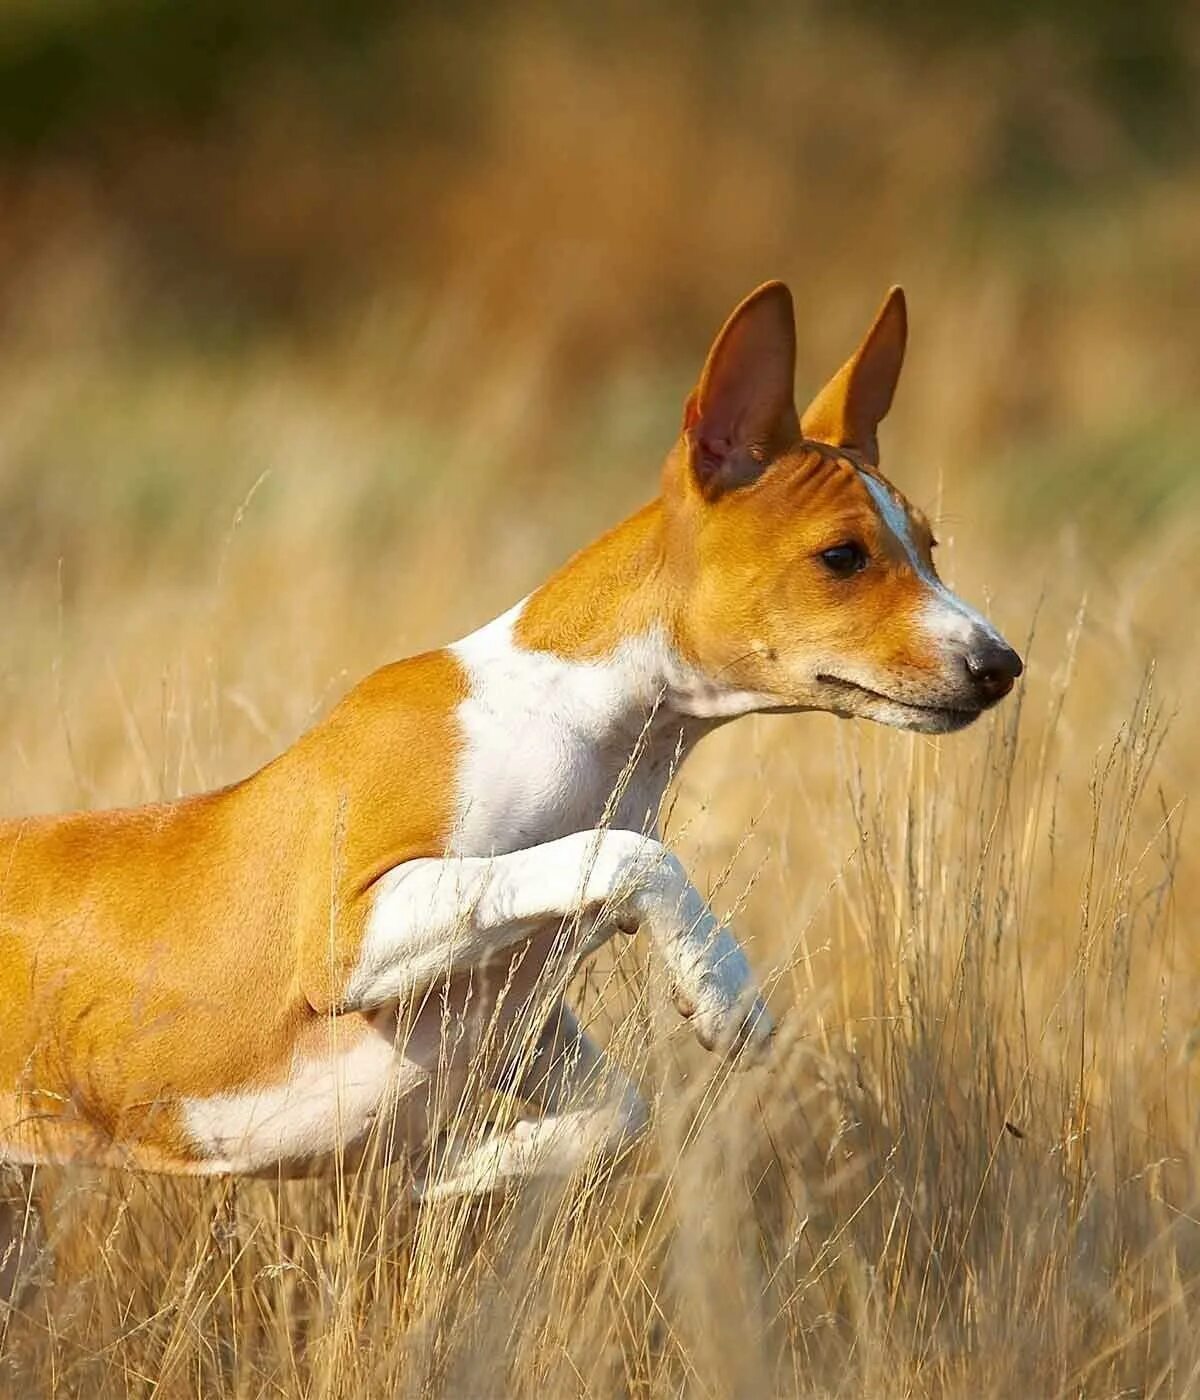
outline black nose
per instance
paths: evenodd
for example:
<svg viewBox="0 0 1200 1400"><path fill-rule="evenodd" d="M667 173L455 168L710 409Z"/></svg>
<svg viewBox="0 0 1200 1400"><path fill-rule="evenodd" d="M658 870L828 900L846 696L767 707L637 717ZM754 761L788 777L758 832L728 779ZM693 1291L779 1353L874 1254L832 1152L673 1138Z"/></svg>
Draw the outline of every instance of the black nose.
<svg viewBox="0 0 1200 1400"><path fill-rule="evenodd" d="M976 645L966 654L965 664L973 685L984 702L993 702L1008 694L1017 678L1022 674L1023 666L1020 657L1012 648L998 639L989 639Z"/></svg>

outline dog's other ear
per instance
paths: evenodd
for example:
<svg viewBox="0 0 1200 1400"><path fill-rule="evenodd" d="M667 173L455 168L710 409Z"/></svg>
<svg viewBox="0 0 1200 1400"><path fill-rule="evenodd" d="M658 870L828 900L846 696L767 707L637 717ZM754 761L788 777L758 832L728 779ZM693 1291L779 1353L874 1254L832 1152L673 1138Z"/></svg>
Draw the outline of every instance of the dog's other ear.
<svg viewBox="0 0 1200 1400"><path fill-rule="evenodd" d="M792 298L785 284L773 280L753 291L732 313L713 343L698 384L686 402L683 427L692 473L703 497L710 501L759 477L775 453L795 441L799 428L793 396L796 339Z"/></svg>
<svg viewBox="0 0 1200 1400"><path fill-rule="evenodd" d="M801 418L803 437L834 446L851 447L873 466L878 464L877 426L889 411L904 357L907 334L906 301L901 287L892 287L859 347L814 399Z"/></svg>

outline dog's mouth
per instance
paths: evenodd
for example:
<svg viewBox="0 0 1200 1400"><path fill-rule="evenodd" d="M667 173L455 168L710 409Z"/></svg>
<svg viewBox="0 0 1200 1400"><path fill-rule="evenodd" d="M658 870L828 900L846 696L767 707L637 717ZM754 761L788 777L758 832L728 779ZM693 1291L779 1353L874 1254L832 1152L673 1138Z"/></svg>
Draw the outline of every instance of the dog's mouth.
<svg viewBox="0 0 1200 1400"><path fill-rule="evenodd" d="M900 698L830 673L817 673L817 682L848 695L859 695L912 717L911 727L944 731L962 728L974 721L982 712L982 707L975 705L930 704ZM885 718L884 722L897 722Z"/></svg>

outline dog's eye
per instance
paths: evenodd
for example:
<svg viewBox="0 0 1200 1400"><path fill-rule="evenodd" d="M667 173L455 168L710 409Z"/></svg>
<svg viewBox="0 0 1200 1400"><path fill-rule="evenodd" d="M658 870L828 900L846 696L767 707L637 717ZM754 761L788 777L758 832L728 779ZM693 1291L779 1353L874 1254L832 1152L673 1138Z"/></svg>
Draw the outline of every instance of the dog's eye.
<svg viewBox="0 0 1200 1400"><path fill-rule="evenodd" d="M855 542L847 542L822 551L820 557L825 566L837 577L846 578L864 569L868 562L868 556L862 546Z"/></svg>

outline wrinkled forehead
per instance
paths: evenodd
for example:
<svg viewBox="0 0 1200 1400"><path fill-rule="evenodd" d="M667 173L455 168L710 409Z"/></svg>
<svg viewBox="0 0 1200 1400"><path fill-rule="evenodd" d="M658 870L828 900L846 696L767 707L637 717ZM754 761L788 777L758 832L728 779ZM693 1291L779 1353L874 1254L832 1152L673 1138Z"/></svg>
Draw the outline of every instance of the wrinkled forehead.
<svg viewBox="0 0 1200 1400"><path fill-rule="evenodd" d="M989 622L942 583L931 560L932 536L927 518L875 468L846 450L805 441L790 465L788 488L795 503L851 531L856 525L869 535L869 544L888 558L897 572L917 584L926 603L923 615L925 630L941 640L956 644L974 644L982 639L1003 642Z"/></svg>
<svg viewBox="0 0 1200 1400"><path fill-rule="evenodd" d="M813 514L823 509L833 513L850 512L868 517L875 534L888 552L923 573L930 533L927 519L876 468L865 464L857 455L824 444L805 442L793 468L791 491L797 506Z"/></svg>

